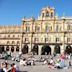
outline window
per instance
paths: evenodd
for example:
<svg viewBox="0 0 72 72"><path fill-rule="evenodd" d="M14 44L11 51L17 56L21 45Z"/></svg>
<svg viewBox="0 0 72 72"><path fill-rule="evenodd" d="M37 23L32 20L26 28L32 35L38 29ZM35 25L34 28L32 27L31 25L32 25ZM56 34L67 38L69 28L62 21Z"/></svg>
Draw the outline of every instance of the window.
<svg viewBox="0 0 72 72"><path fill-rule="evenodd" d="M25 38L25 42L29 41L28 40L28 38Z"/></svg>
<svg viewBox="0 0 72 72"><path fill-rule="evenodd" d="M16 42L12 41L12 45L13 44Z"/></svg>
<svg viewBox="0 0 72 72"><path fill-rule="evenodd" d="M52 30L52 26L50 26L46 25L45 28L45 32L48 32Z"/></svg>
<svg viewBox="0 0 72 72"><path fill-rule="evenodd" d="M62 29L62 28L61 24L56 24L55 29L56 32L60 32Z"/></svg>
<svg viewBox="0 0 72 72"><path fill-rule="evenodd" d="M40 27L39 26L35 26L35 32L40 32Z"/></svg>
<svg viewBox="0 0 72 72"><path fill-rule="evenodd" d="M7 45L8 44L11 42L7 41Z"/></svg>
<svg viewBox="0 0 72 72"><path fill-rule="evenodd" d="M53 17L53 13L51 11L51 17Z"/></svg>
<svg viewBox="0 0 72 72"><path fill-rule="evenodd" d="M17 52L19 52L19 46L17 46L16 49Z"/></svg>
<svg viewBox="0 0 72 72"><path fill-rule="evenodd" d="M49 12L47 10L46 15L46 17L49 17Z"/></svg>
<svg viewBox="0 0 72 72"><path fill-rule="evenodd" d="M19 38L19 35L18 36Z"/></svg>
<svg viewBox="0 0 72 72"><path fill-rule="evenodd" d="M56 38L56 42L59 42L59 38Z"/></svg>
<svg viewBox="0 0 72 72"><path fill-rule="evenodd" d="M16 35L13 35L13 39L15 36Z"/></svg>
<svg viewBox="0 0 72 72"><path fill-rule="evenodd" d="M10 35L7 36L10 37Z"/></svg>
<svg viewBox="0 0 72 72"><path fill-rule="evenodd" d="M69 31L71 29L71 25L69 23L67 26L67 30Z"/></svg>
<svg viewBox="0 0 72 72"><path fill-rule="evenodd" d="M26 26L26 32L30 32L30 27L28 26Z"/></svg>
<svg viewBox="0 0 72 72"><path fill-rule="evenodd" d="M70 38L67 38L67 42L70 42Z"/></svg>
<svg viewBox="0 0 72 72"><path fill-rule="evenodd" d="M19 44L19 41L17 41L17 44Z"/></svg>
<svg viewBox="0 0 72 72"><path fill-rule="evenodd" d="M48 38L45 38L45 42L48 42Z"/></svg>
<svg viewBox="0 0 72 72"><path fill-rule="evenodd" d="M44 13L42 13L42 17L44 17Z"/></svg>
<svg viewBox="0 0 72 72"><path fill-rule="evenodd" d="M58 32L59 27L60 26L56 25L56 32Z"/></svg>
<svg viewBox="0 0 72 72"><path fill-rule="evenodd" d="M45 27L45 32L48 32L48 26Z"/></svg>
<svg viewBox="0 0 72 72"><path fill-rule="evenodd" d="M37 42L39 39L38 38L34 38L34 42Z"/></svg>

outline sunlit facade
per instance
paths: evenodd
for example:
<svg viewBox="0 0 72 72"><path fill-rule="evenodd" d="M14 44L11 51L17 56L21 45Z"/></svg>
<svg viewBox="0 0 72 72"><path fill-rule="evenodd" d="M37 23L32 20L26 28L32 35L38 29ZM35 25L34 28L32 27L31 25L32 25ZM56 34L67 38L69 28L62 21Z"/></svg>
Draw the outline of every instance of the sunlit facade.
<svg viewBox="0 0 72 72"><path fill-rule="evenodd" d="M42 55L48 54L59 53L59 54L64 52L71 53L72 53L72 47L71 49L72 43L72 17L68 17L62 16L63 17L58 17L55 12L56 12L54 8L52 7L45 7L47 8L42 8L40 15L37 19L33 18L34 17L27 19L29 18L24 18L23 17L21 26L4 26L0 27L0 49L1 47L2 51L7 50L5 51L17 52L21 51L25 54L26 53L33 52L33 54Z"/></svg>

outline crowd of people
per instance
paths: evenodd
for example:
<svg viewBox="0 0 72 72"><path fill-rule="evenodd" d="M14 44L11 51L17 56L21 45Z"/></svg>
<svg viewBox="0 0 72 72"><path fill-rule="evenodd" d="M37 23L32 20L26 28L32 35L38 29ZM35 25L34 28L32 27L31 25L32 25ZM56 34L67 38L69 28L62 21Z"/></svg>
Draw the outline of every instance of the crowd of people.
<svg viewBox="0 0 72 72"><path fill-rule="evenodd" d="M49 60L45 59L44 61L45 62L43 63L48 65L48 68L52 68L63 69L67 69L72 66L71 61L70 62L71 55L69 54L61 54L59 58L55 60L52 58ZM64 62L68 59L69 60L67 64Z"/></svg>
<svg viewBox="0 0 72 72"><path fill-rule="evenodd" d="M7 63L9 62L2 62L0 68L0 72L19 72L19 68L15 63L9 64Z"/></svg>
<svg viewBox="0 0 72 72"><path fill-rule="evenodd" d="M55 60L55 57L50 56L52 57L50 58L51 57L47 58L40 57L40 59L35 59L35 57L33 56L26 58L21 58L21 52L19 55L20 60L19 63L18 61L19 65L24 66L35 66L37 61L38 62L40 63L40 62L44 63L41 65L48 65L48 68L53 69L51 68L63 69L67 69L72 66L71 61L70 62L71 55L69 54L63 54L59 55L59 58ZM18 66L14 63L10 64L7 62L7 59L6 61L1 63L0 70L0 72L19 72L20 71ZM67 65L65 62L68 58L68 60L69 60Z"/></svg>
<svg viewBox="0 0 72 72"><path fill-rule="evenodd" d="M43 62L42 66L43 65L48 65L49 68L53 68L62 69L68 69L71 65L72 67L71 62L70 60L71 56L70 54L64 54L64 53L58 56L60 57L58 59L54 60L54 57L49 58L51 59L43 58L41 57L39 61L39 62ZM21 59L20 61L20 65L25 65L23 66L32 65L36 65L36 63L35 59L27 58L29 59ZM64 62L68 59L69 60L67 64Z"/></svg>

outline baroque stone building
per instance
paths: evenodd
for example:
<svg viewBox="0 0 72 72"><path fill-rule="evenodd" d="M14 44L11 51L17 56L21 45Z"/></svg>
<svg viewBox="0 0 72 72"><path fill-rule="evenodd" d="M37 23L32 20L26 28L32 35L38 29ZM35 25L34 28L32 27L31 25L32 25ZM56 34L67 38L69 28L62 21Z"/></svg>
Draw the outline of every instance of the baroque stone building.
<svg viewBox="0 0 72 72"><path fill-rule="evenodd" d="M66 17L64 16L60 17L56 16L55 9L52 7L45 7L47 8L42 8L40 15L38 18L39 19L32 18L34 17L27 19L29 18L24 18L23 17L21 26L4 26L0 27L0 49L2 49L2 51L7 50L5 51L17 52L21 51L25 54L26 53L33 52L33 54L42 55L40 54L44 55L46 54L61 53L65 52L68 53L72 53L72 36L71 38L72 34L72 17Z"/></svg>

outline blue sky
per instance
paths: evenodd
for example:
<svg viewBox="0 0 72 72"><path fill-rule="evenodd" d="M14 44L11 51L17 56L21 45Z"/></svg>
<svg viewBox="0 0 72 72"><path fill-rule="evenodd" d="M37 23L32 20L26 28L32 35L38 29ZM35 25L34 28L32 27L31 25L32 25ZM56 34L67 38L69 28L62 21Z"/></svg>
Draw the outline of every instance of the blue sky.
<svg viewBox="0 0 72 72"><path fill-rule="evenodd" d="M37 17L40 13L41 8L45 7L50 6L55 8L56 12L58 15L58 16L62 16L63 12L65 15L66 16L72 16L72 0L0 0L0 25L19 25L23 22L21 21L24 16L28 18L32 17L33 15L36 19Z"/></svg>

